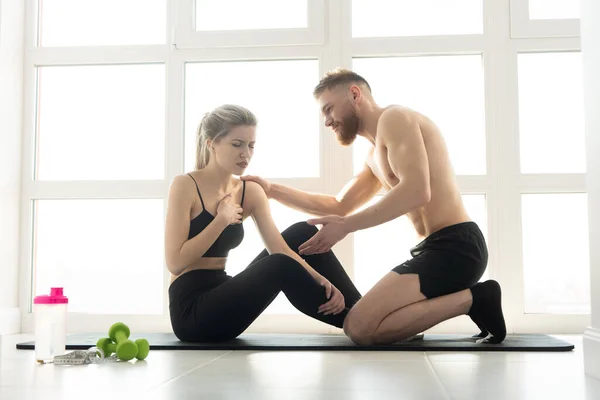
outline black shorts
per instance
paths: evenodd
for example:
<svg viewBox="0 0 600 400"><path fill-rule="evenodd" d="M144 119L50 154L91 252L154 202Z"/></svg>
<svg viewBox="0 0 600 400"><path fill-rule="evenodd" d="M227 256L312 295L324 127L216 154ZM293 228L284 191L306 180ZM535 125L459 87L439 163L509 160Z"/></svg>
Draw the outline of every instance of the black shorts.
<svg viewBox="0 0 600 400"><path fill-rule="evenodd" d="M400 274L419 274L421 293L428 298L432 298L460 291L471 287L479 281L486 270L488 259L488 251L484 236L476 223L472 222L466 222L446 227L432 234L410 250L412 258L391 270Z"/></svg>

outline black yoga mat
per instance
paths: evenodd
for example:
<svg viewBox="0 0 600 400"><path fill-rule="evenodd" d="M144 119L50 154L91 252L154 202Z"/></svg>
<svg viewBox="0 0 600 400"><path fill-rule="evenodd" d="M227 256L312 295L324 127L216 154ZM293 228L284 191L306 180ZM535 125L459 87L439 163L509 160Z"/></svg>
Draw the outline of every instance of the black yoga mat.
<svg viewBox="0 0 600 400"><path fill-rule="evenodd" d="M289 334L249 333L240 335L237 339L219 343L193 343L181 342L171 333L148 333L132 335L130 339L145 338L149 341L151 350L271 350L296 351L301 350L324 351L358 351L500 351L569 351L574 349L574 345L553 337L541 334L509 334L501 344L479 344L467 335L433 334L426 334L422 337L406 342L401 342L390 345L379 345L365 346L353 344L345 335L307 334ZM73 334L67 336L67 350L86 349L95 345L97 340L107 334ZM17 349L34 349L34 342L17 343Z"/></svg>

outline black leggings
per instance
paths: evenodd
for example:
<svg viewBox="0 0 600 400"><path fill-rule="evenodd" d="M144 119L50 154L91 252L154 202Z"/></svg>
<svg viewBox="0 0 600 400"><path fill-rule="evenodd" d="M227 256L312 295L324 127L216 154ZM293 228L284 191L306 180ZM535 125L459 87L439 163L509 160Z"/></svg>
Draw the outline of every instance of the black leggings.
<svg viewBox="0 0 600 400"><path fill-rule="evenodd" d="M264 249L244 271L232 277L220 270L194 270L186 273L175 280L169 287L170 311L171 324L175 334L181 341L192 342L211 342L231 340L241 334L269 305L281 291L298 310L307 315L328 324L341 328L350 308L362 297L332 251L303 257L308 264L340 290L345 299L346 309L337 315L325 315L318 313L318 307L328 301L325 294L325 288L317 283L300 263L288 256L281 254L270 254ZM292 251L298 252L298 247L318 231L315 227L302 222L291 226L281 234Z"/></svg>

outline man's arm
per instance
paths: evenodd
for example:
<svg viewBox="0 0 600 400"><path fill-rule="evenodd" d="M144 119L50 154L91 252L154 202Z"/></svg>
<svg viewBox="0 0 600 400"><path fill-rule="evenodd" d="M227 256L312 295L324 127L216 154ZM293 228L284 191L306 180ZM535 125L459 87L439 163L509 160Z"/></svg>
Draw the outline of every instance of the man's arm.
<svg viewBox="0 0 600 400"><path fill-rule="evenodd" d="M351 232L379 225L401 216L429 202L431 195L428 157L418 122L415 117L400 110L392 109L381 115L379 133L388 153L388 161L393 172L399 180L398 184L377 203L356 214L346 217L346 223Z"/></svg>
<svg viewBox="0 0 600 400"><path fill-rule="evenodd" d="M334 196L306 192L283 185L279 184L271 184L271 189L269 193L269 197L291 208L313 215L319 216L332 214L335 215L344 215L341 205Z"/></svg>
<svg viewBox="0 0 600 400"><path fill-rule="evenodd" d="M261 178L252 176L243 177L243 179L253 181L260 184L270 198L274 199L291 208L316 216L334 215L345 216L351 213L375 196L381 188L381 184L366 164L365 167L359 174L346 184L337 196L310 193L279 184L269 184ZM264 188L267 184L271 188Z"/></svg>

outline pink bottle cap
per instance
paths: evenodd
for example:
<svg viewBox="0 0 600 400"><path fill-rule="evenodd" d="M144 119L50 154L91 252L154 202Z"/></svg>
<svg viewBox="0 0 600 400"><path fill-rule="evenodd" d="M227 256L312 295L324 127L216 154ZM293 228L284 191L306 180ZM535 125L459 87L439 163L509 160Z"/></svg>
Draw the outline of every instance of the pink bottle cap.
<svg viewBox="0 0 600 400"><path fill-rule="evenodd" d="M50 295L42 295L34 297L34 304L68 304L68 298L63 295L63 288L51 288L51 292Z"/></svg>

